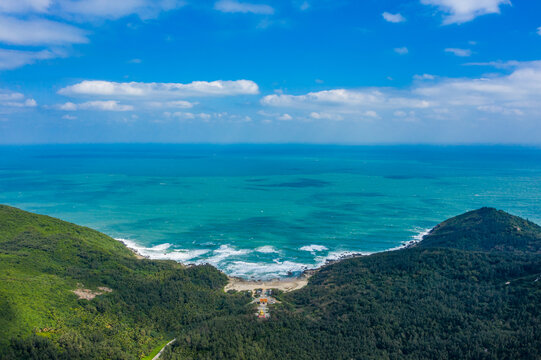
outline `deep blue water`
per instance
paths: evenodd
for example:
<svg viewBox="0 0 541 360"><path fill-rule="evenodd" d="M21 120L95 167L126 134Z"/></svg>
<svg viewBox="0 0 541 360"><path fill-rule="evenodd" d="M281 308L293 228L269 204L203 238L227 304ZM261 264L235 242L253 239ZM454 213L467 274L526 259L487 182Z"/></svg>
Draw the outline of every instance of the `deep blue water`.
<svg viewBox="0 0 541 360"><path fill-rule="evenodd" d="M541 223L541 149L520 147L361 146L357 147L294 145L53 145L47 146L0 146L0 202L27 210L49 215L94 228L116 238L128 240L128 244L148 256L194 263L208 262L232 275L258 278L289 275L349 252L377 252L397 247L446 218L483 206L493 206Z"/></svg>

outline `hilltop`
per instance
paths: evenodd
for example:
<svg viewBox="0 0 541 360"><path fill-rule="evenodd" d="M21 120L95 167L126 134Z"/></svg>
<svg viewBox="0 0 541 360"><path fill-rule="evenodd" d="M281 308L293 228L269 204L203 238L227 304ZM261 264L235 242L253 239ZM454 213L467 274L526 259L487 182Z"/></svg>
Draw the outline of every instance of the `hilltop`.
<svg viewBox="0 0 541 360"><path fill-rule="evenodd" d="M503 211L485 207L478 210L471 211L447 220L439 224L426 235L418 246L423 248L436 247L444 247L476 251L492 251L511 252L515 251L541 254L541 227L534 223Z"/></svg>

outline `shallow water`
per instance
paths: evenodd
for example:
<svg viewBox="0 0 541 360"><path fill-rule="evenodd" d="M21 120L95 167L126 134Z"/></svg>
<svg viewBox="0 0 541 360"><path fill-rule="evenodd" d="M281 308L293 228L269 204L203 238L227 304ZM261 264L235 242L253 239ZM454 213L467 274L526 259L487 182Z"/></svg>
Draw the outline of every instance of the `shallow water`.
<svg viewBox="0 0 541 360"><path fill-rule="evenodd" d="M45 146L0 147L0 202L94 228L116 238L122 239L145 255L192 263L210 263L233 276L264 278L294 274L350 252L377 252L397 247L448 217L483 206L493 206L541 223L541 150L537 148L509 147L440 147L418 146L368 147L258 145L217 146L210 145L59 145Z"/></svg>

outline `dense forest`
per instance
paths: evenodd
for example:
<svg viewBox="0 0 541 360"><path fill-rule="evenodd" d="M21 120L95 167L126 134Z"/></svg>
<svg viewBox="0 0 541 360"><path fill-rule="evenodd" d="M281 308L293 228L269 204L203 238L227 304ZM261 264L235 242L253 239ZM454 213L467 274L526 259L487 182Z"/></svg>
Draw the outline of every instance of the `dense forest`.
<svg viewBox="0 0 541 360"><path fill-rule="evenodd" d="M250 311L249 300L244 294L224 294L223 287L227 281L227 277L211 266L185 267L172 261L139 260L121 243L96 231L45 216L32 214L8 206L0 206L0 359L138 359L152 352L154 348L172 339L173 333L189 329L199 323L225 315L242 316ZM81 288L98 292L100 287L110 288L112 292L105 292L91 300L79 299L72 291Z"/></svg>
<svg viewBox="0 0 541 360"><path fill-rule="evenodd" d="M236 318L211 320L184 335L179 333L177 343L167 351L165 359L419 359L535 359L541 357L541 258L539 251L541 228L535 224L494 209L484 208L448 220L433 230L419 245L405 249L345 260L323 268L312 277L308 286L298 291L282 295L282 304L274 306L272 319L265 322L247 322Z"/></svg>
<svg viewBox="0 0 541 360"><path fill-rule="evenodd" d="M165 349L162 359L449 359L454 358L487 359L541 358L541 258L540 254L541 228L535 224L494 209L485 208L461 215L440 224L419 244L405 249L344 260L324 267L314 274L305 288L278 296L281 303L271 306L272 317L266 321L255 319L249 296L243 293L223 293L226 276L210 266L187 267L168 261L139 260L121 244L95 231L51 218L0 206L0 347L2 359L139 359L174 337L178 341ZM113 290L89 300L78 299L72 291L83 286L94 291L104 286Z"/></svg>

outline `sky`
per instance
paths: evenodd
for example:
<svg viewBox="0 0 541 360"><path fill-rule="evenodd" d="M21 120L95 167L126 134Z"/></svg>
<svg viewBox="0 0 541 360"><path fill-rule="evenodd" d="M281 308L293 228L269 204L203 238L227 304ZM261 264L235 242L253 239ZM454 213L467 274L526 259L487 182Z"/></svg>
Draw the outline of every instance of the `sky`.
<svg viewBox="0 0 541 360"><path fill-rule="evenodd" d="M541 1L527 0L227 0L0 0L0 144L83 143L315 143L356 144L541 144Z"/></svg>

